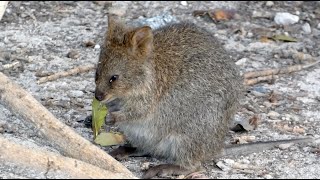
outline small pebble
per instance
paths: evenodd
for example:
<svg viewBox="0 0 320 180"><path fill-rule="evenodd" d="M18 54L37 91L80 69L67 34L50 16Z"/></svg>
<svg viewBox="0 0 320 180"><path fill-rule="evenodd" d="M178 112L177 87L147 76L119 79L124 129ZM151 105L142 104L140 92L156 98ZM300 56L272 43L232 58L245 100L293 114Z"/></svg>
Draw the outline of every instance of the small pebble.
<svg viewBox="0 0 320 180"><path fill-rule="evenodd" d="M150 162L145 162L141 164L140 168L142 171L147 170L150 168Z"/></svg>
<svg viewBox="0 0 320 180"><path fill-rule="evenodd" d="M317 26L317 29L320 29L320 22Z"/></svg>
<svg viewBox="0 0 320 180"><path fill-rule="evenodd" d="M67 55L68 58L75 59L79 58L80 56L79 52L78 52L75 50L71 50Z"/></svg>
<svg viewBox="0 0 320 180"><path fill-rule="evenodd" d="M243 159L241 162L244 164L250 164L250 161L247 159Z"/></svg>
<svg viewBox="0 0 320 180"><path fill-rule="evenodd" d="M289 25L297 23L299 20L299 16L298 16L285 12L281 13L276 13L276 14L274 18L275 23L279 25Z"/></svg>
<svg viewBox="0 0 320 180"><path fill-rule="evenodd" d="M270 111L268 114L268 118L269 117L272 119L277 119L280 115L280 114L274 111Z"/></svg>
<svg viewBox="0 0 320 180"><path fill-rule="evenodd" d="M227 171L231 169L231 168L227 166L221 161L220 161L215 164L223 171Z"/></svg>
<svg viewBox="0 0 320 180"><path fill-rule="evenodd" d="M186 6L188 5L187 1L181 1L181 3L180 1L181 5Z"/></svg>
<svg viewBox="0 0 320 180"><path fill-rule="evenodd" d="M262 104L266 107L269 108L273 105L269 102L267 101L266 101Z"/></svg>
<svg viewBox="0 0 320 180"><path fill-rule="evenodd" d="M235 161L231 159L225 159L224 162L229 166L230 166L235 163Z"/></svg>
<svg viewBox="0 0 320 180"><path fill-rule="evenodd" d="M280 144L278 147L280 147L278 148L282 150L287 149L294 144L292 143L288 143L284 144Z"/></svg>
<svg viewBox="0 0 320 180"><path fill-rule="evenodd" d="M272 7L274 5L273 1L267 1L266 4L267 7Z"/></svg>
<svg viewBox="0 0 320 180"><path fill-rule="evenodd" d="M247 59L248 58L243 58L239 60L235 63L235 64L239 66L244 65L246 63Z"/></svg>
<svg viewBox="0 0 320 180"><path fill-rule="evenodd" d="M69 95L72 97L83 97L84 93L81 91L77 90L74 90L70 91Z"/></svg>
<svg viewBox="0 0 320 180"><path fill-rule="evenodd" d="M268 174L264 175L264 178L269 179L273 179L273 176L272 176Z"/></svg>
<svg viewBox="0 0 320 180"><path fill-rule="evenodd" d="M125 15L128 8L128 2L124 1L113 1L115 2L111 4L113 5L109 8L109 12L107 13L112 14L119 16L120 18L120 16L124 16Z"/></svg>
<svg viewBox="0 0 320 180"><path fill-rule="evenodd" d="M306 34L310 34L311 32L311 28L309 23L305 23L302 27L302 29Z"/></svg>
<svg viewBox="0 0 320 180"><path fill-rule="evenodd" d="M252 32L248 32L247 35L247 37L251 38L252 36L253 38L253 33Z"/></svg>
<svg viewBox="0 0 320 180"><path fill-rule="evenodd" d="M97 43L94 47L94 49L100 49L100 45L98 44Z"/></svg>

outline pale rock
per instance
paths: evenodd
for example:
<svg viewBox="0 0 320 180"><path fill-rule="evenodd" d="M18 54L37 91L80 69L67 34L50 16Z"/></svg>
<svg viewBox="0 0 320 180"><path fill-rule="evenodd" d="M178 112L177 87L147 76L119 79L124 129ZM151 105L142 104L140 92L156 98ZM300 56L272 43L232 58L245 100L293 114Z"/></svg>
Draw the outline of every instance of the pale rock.
<svg viewBox="0 0 320 180"><path fill-rule="evenodd" d="M243 159L241 162L244 164L250 164L250 161L247 159Z"/></svg>
<svg viewBox="0 0 320 180"><path fill-rule="evenodd" d="M180 1L181 5L186 6L188 5L187 1L181 1L181 3Z"/></svg>
<svg viewBox="0 0 320 180"><path fill-rule="evenodd" d="M275 17L274 18L275 23L279 25L289 25L297 23L299 20L299 16L294 15L286 12L279 12L281 13L276 13Z"/></svg>
<svg viewBox="0 0 320 180"><path fill-rule="evenodd" d="M266 4L267 7L272 7L274 5L273 1L267 1Z"/></svg>
<svg viewBox="0 0 320 180"><path fill-rule="evenodd" d="M264 178L269 179L273 179L274 177L269 174L267 174L263 176Z"/></svg>
<svg viewBox="0 0 320 180"><path fill-rule="evenodd" d="M227 166L221 161L220 161L215 164L223 171L227 171L231 169L231 168Z"/></svg>
<svg viewBox="0 0 320 180"><path fill-rule="evenodd" d="M235 64L239 66L240 66L244 65L247 61L247 58L243 58L239 60L235 63Z"/></svg>
<svg viewBox="0 0 320 180"><path fill-rule="evenodd" d="M306 34L310 34L311 32L311 28L309 23L305 23L302 27L302 29Z"/></svg>
<svg viewBox="0 0 320 180"><path fill-rule="evenodd" d="M252 32L248 32L247 35L247 37L251 38L252 36L253 38L253 33Z"/></svg>
<svg viewBox="0 0 320 180"><path fill-rule="evenodd" d="M280 144L278 147L280 147L278 148L282 150L287 149L294 144L292 143L288 143L284 144Z"/></svg>
<svg viewBox="0 0 320 180"><path fill-rule="evenodd" d="M98 44L97 43L94 47L94 49L100 49L100 45Z"/></svg>
<svg viewBox="0 0 320 180"><path fill-rule="evenodd" d="M125 15L128 8L128 2L126 1L115 1L111 4L113 5L109 8L109 14L113 14L119 16L123 16Z"/></svg>
<svg viewBox="0 0 320 180"><path fill-rule="evenodd" d="M223 161L227 164L225 165L232 166L235 162L235 161L231 159L226 159Z"/></svg>
<svg viewBox="0 0 320 180"><path fill-rule="evenodd" d="M268 118L269 117L272 119L277 119L280 115L280 114L274 111L270 111L268 114Z"/></svg>
<svg viewBox="0 0 320 180"><path fill-rule="evenodd" d="M72 97L83 97L84 93L81 91L77 90L73 90L69 92L71 93L69 95Z"/></svg>

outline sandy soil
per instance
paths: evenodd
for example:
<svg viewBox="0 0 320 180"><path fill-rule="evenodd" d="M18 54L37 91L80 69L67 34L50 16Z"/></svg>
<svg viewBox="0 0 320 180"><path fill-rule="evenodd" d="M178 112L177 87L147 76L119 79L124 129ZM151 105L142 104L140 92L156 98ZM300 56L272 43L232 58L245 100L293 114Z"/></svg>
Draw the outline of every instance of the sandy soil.
<svg viewBox="0 0 320 180"><path fill-rule="evenodd" d="M91 114L91 105L94 89L94 75L93 71L37 85L38 73L51 73L69 69L81 65L96 64L107 24L108 3L80 2L67 1L63 2L21 2L17 1L10 3L0 24L0 70L27 90L59 119L74 129L84 137L91 141L93 137L91 129L86 127L83 122L85 118ZM128 22L134 24L148 23L154 27L173 21L190 21L209 30L221 41L243 73L248 71L310 63L315 59L320 59L320 2L290 2L217 2L211 1L203 2L176 2L118 2L119 9L113 10L120 15ZM237 115L238 119L249 120L254 114L259 117L258 127L254 130L241 133L229 132L227 143L233 142L238 138L249 136L255 137L253 141L263 141L304 137L308 135L320 139L320 65L305 70L284 75L272 82L264 82L248 87L242 107ZM214 160L209 160L205 163L206 175L211 178L320 178L320 140L305 145L293 145L287 148L276 148L243 156L221 158L217 160L221 169L216 168ZM56 148L39 135L34 127L0 104L0 135L13 141L28 147L35 147L51 151L58 152ZM41 174L31 168L25 169L6 162L0 162L0 178L59 178L60 176L53 173ZM226 21L214 22L208 17L195 17L191 14L195 10L207 10L216 8L233 9L238 13L236 17ZM157 164L163 162L152 158L141 157L129 159L121 162L139 177L141 176L141 165L146 162ZM276 25L273 18L277 12L287 12L299 16L299 22L284 27ZM279 34L287 34L297 39L297 42L270 41L264 41L262 36L271 36ZM2 67L18 61L21 65L8 69ZM95 42L96 46L86 47L84 42L89 40ZM76 52L71 58L67 55L71 50ZM306 23L310 25L311 32L305 29ZM240 164L246 168L236 168L234 164ZM268 98L273 94L274 98Z"/></svg>

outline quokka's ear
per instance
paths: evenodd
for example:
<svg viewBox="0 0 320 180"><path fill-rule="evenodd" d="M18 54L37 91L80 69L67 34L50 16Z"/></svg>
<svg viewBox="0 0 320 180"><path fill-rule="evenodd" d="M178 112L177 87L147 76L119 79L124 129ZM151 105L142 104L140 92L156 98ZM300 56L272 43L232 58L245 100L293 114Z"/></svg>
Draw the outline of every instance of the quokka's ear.
<svg viewBox="0 0 320 180"><path fill-rule="evenodd" d="M118 20L116 15L110 14L108 14L108 29L106 37L106 43L109 44L119 44L123 43L123 39L126 32L126 29L123 23Z"/></svg>
<svg viewBox="0 0 320 180"><path fill-rule="evenodd" d="M148 26L143 26L132 31L127 34L128 42L131 49L134 54L143 56L147 56L152 52L153 46L153 36L152 29Z"/></svg>

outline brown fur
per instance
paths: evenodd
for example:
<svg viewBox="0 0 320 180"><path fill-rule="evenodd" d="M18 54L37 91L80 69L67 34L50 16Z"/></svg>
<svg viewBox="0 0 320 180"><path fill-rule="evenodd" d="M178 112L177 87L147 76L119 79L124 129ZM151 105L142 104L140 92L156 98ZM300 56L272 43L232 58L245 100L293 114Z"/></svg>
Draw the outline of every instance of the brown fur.
<svg viewBox="0 0 320 180"><path fill-rule="evenodd" d="M156 30L152 31L150 27L129 28L109 18L108 29L105 44L102 48L96 74L96 94L103 94L104 98L103 102L107 103L116 98L121 100L121 111L110 112L120 130L125 134L129 142L135 147L154 156L163 158L175 164L189 168L197 165L207 159L213 158L220 153L223 147L225 136L228 130L228 125L237 109L242 90L242 79L236 66L222 46L210 33L192 24L186 23L172 24ZM114 75L119 75L119 79L109 84L108 80Z"/></svg>

